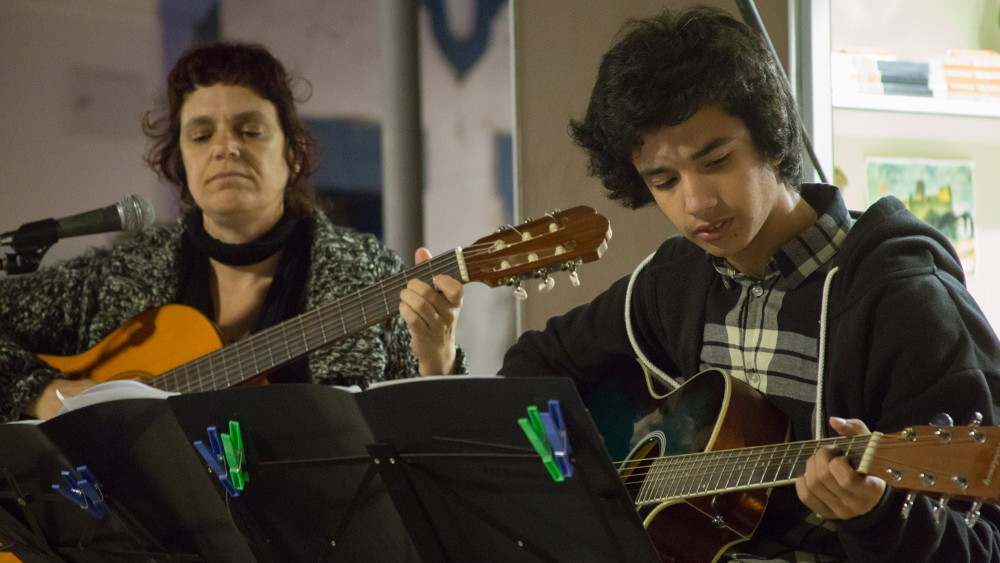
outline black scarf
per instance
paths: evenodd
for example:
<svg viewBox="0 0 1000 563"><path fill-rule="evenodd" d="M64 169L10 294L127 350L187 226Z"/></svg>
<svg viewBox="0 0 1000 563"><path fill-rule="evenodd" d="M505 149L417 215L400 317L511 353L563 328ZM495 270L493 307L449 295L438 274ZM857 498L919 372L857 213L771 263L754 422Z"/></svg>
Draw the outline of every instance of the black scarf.
<svg viewBox="0 0 1000 563"><path fill-rule="evenodd" d="M240 266L258 263L284 250L256 322L250 333L275 325L300 313L304 307L305 287L310 264L312 233L312 221L291 217L287 212L274 227L256 239L245 244L231 244L222 242L212 237L204 230L201 210L194 210L183 217L184 229L179 266L178 302L195 308L208 318L217 322L210 287L210 272L209 257L229 266ZM306 361L299 361L268 377L271 382L284 381L308 381Z"/></svg>

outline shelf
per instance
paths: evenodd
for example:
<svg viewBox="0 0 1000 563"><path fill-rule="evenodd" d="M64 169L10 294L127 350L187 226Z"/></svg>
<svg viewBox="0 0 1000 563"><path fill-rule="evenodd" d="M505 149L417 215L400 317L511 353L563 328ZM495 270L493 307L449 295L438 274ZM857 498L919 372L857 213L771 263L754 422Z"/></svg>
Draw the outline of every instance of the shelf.
<svg viewBox="0 0 1000 563"><path fill-rule="evenodd" d="M912 113L961 116L970 117L1000 117L1000 101L964 100L926 97L852 93L832 93L833 108Z"/></svg>

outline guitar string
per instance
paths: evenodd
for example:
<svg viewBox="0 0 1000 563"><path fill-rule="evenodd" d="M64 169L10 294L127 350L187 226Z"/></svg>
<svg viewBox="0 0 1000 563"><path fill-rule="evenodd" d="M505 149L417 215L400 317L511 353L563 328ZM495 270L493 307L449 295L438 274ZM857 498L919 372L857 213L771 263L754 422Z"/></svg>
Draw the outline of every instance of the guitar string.
<svg viewBox="0 0 1000 563"><path fill-rule="evenodd" d="M658 459L645 480L642 489L644 502L647 498L665 498L690 496L694 494L708 494L716 491L784 481L790 478L815 450L817 444L842 442L841 446L854 453L850 438L839 437L817 442L783 444L772 447L756 447L749 453L738 450L722 450L718 452L680 456L688 459L674 460L670 456ZM760 467L758 463L765 457L770 457L767 467ZM716 470L704 471L707 464ZM717 463L706 464L704 458Z"/></svg>
<svg viewBox="0 0 1000 563"><path fill-rule="evenodd" d="M695 493L710 494L715 491L743 487L753 483L763 486L797 477L804 472L804 464L819 444L843 442L854 439L858 443L836 444L846 450L847 455L861 455L867 447L869 435L851 438L839 437L813 442L803 442L780 445L785 452L780 463L773 463L773 454L770 467L752 467L749 474L750 480L746 480L746 461L753 461L753 457L761 458L760 452L752 454L735 453L731 456L722 455L731 451L725 450L659 458L650 458L645 478L640 472L633 472L622 477L625 485L642 485L642 490L648 492L658 486L662 489L661 480L670 482L673 487L666 498L691 496ZM915 444L903 436L884 435L873 458L874 462L887 460L884 454L898 447L912 448L921 446L934 447L941 443L936 441ZM933 460L922 461L920 467L897 461L892 462L893 468L903 472L912 471L916 474L923 472L941 475L951 475L947 468L933 468ZM714 456L721 471L704 472L705 462L698 460L682 460L678 462L671 458L701 457ZM732 458L745 458L742 471L734 483L731 479L739 469ZM949 442L955 445L975 441L972 437L960 436ZM725 487L719 486L724 475L729 477ZM789 456L790 449L798 447L800 452ZM776 478L786 469L790 472L782 479ZM705 487L704 483L711 483L711 478L717 478L713 486ZM754 482L754 474L761 470L761 477ZM762 477L773 474L775 478L767 479ZM669 461L662 465L655 465Z"/></svg>
<svg viewBox="0 0 1000 563"><path fill-rule="evenodd" d="M419 278L430 283L429 275L445 274L456 276L459 271L457 254L460 250L456 249L438 257L422 263L411 269L386 278L366 288L254 334L240 342L227 346L166 372L151 380L156 387L187 392L220 388L216 385L222 381L227 387L248 379L242 375L248 371L255 375L307 353L316 347L309 343L315 339L324 344L363 329L395 314L400 302L398 294L410 279ZM537 238L507 243L502 249L496 248L494 243L475 244L461 251L469 270L479 257L493 254L500 250L509 252L520 245L531 242L538 243ZM326 332L330 329L325 318L335 308L341 313L333 317L340 320L343 330L334 330L332 339ZM368 313L377 301L382 301L386 311L374 311L380 317L368 323ZM288 346L288 328L297 328L303 335L292 339L297 346ZM242 352L255 349L266 351L266 360L255 354L250 358ZM286 351L277 361L272 357L275 346ZM391 311L386 287L393 289ZM279 332L283 347L272 342ZM447 267L436 267L442 262L447 263ZM206 370L211 375L207 378L203 374ZM260 369L261 362L269 367Z"/></svg>
<svg viewBox="0 0 1000 563"><path fill-rule="evenodd" d="M723 450L649 458L616 462L620 471L643 478L654 472L666 469L672 470L692 468L697 468L700 474L705 474L704 465L724 458L725 463L732 465L734 460L743 462L758 461L766 457L770 458L769 462L776 459L776 452L783 452L777 461L786 462L791 458L807 459L820 445L829 444L850 448L847 453L856 454L856 449L850 444L844 444L852 438L846 437L836 437L818 441L798 442L732 450ZM912 448L922 446L932 447L937 446L937 442L915 444L898 436L884 435L876 451L881 452L898 447ZM867 447L867 435L854 438L866 440L859 445ZM962 443L961 438L953 440L952 444L957 445ZM801 452L791 452L797 448ZM967 438L970 443L973 438ZM751 470L758 469L751 466Z"/></svg>
<svg viewBox="0 0 1000 563"><path fill-rule="evenodd" d="M774 468L774 480L785 467L793 471L795 462L808 458L800 454L805 447L810 453L815 450L815 443L808 443L804 446L800 444L781 444L770 447L758 447L745 450L726 450L679 456L670 456L656 459L648 466L645 481L650 484L655 484L662 480L668 479L681 485L685 485L693 479L701 484L693 489L704 488L704 484L714 479L716 484L720 483L723 476L727 477L726 486L737 486L747 478L747 469L750 464L749 478L753 478L755 473L761 472L762 477L768 473L759 466L760 459L768 455L771 459L770 467ZM706 465L716 470L705 470ZM715 462L711 464L705 462Z"/></svg>
<svg viewBox="0 0 1000 563"><path fill-rule="evenodd" d="M249 336L243 340L210 353L162 374L152 381L174 390L186 393L196 389L213 389L230 386L247 379L240 374L251 372L251 376L283 364L305 353L309 348L310 337L322 337L325 332L334 334L329 342L350 334L352 330L362 330L370 315L374 319L373 295L395 288L397 308L398 294L410 279L418 278L428 282L427 274L436 270L431 262L440 262L450 258L451 267L437 269L452 276L458 273L457 258L453 251L379 281L372 285ZM336 326L331 326L326 317L339 320ZM278 357L274 357L276 349L282 352ZM295 336L289 337L289 330L295 331Z"/></svg>
<svg viewBox="0 0 1000 563"><path fill-rule="evenodd" d="M317 321L322 324L322 319L317 319L325 312L344 309L342 300L365 299L364 289L269 328L232 345L223 347L218 350L166 372L152 381L165 387L183 392L189 392L197 387L210 386L221 381L229 384L233 373L246 370L248 365L260 365L256 353L252 356L243 350L258 350L267 353L266 365L273 367L287 361L288 357L294 356L294 349L290 346L288 332L289 326L297 324L301 327L307 324L311 326L310 332L314 332ZM367 289L376 291L396 281L391 278L375 283ZM414 269L424 273L429 269L425 262ZM274 359L275 349L284 348L285 353ZM187 375L187 382L174 382ZM285 346L277 346L276 340L284 342ZM196 372L196 377L192 378L192 372ZM305 335L305 328L300 329ZM208 377L202 376L207 371Z"/></svg>
<svg viewBox="0 0 1000 563"><path fill-rule="evenodd" d="M710 461L716 457L731 456L740 456L750 458L759 457L763 454L782 449L788 450L794 448L808 448L805 454L811 455L819 445L830 444L841 446L852 438L852 437L830 437L819 441L809 441L767 445L728 450L721 450L635 459L613 462L622 470L629 470L633 473L641 474L642 469L648 470L657 464L664 462L680 464L685 462L696 465L705 463L705 457ZM911 449L915 447L938 447L942 442L936 440L930 441L915 442L903 436L891 435L882 435L877 451L889 450L900 447ZM963 443L970 443L975 442L975 437L967 434L959 434L951 438L949 444L957 446ZM871 435L861 435L853 438L867 438Z"/></svg>
<svg viewBox="0 0 1000 563"><path fill-rule="evenodd" d="M246 370L246 365L253 365L253 375L260 373L257 354L249 358L241 358L242 348L251 348L243 343L250 343L251 336L243 341L215 351L162 374L154 380L157 386L167 389L178 389L188 393L193 389L205 390L219 388L218 382L223 381L228 386L246 380L237 373L235 380L226 373L218 375L219 369L213 364L220 363L223 369L233 365L229 357L235 356L240 365L240 371ZM500 250L508 251L524 243L536 244L538 238L559 239L551 243L549 248L555 248L557 242L562 244L563 249L586 234L604 235L606 227L599 215L590 213L588 219L592 224L588 230L583 226L584 220L576 219L575 233L570 233L566 227L573 218L568 211L561 218L551 215L532 224L501 230L502 234L512 232L520 236L522 240L504 241L501 237L497 237L494 242L478 242L465 249L463 253L469 271L473 271L474 263L479 256L492 254ZM302 347L303 341L299 341L300 347L296 354L284 354L282 360L274 360L273 355L275 347L290 349L287 345L289 324L281 323L257 334L259 338L254 338L253 345L268 343L280 334L280 339L286 346L275 345L263 347L269 357L265 363L272 368L311 350L306 341L306 347ZM328 343L333 340L327 337L322 313L332 312L328 309L321 312L318 308L297 317L291 321L300 321L297 327L308 340L307 329L315 329L317 322L323 337L320 344ZM355 296L348 296L326 305L336 305L340 311L339 319L344 330L335 339L363 329L363 325L353 331L345 326L348 319L355 325L358 307L351 302L345 309L344 302ZM521 231L529 232L536 227L548 225L548 232L539 234L534 237L526 237ZM378 286L383 288L396 280L394 276L381 281ZM360 302L360 309L363 320L366 316L366 303ZM186 375L188 384L170 384ZM206 379L201 373L206 371L217 376ZM405 279L397 287L400 291L412 276ZM521 253L528 255L529 259L536 260L526 248ZM397 275L402 277L415 271L412 269ZM453 271L442 269L439 273L457 274ZM384 317L392 316L394 312L378 313ZM356 293L370 293L371 288L366 288ZM503 242L505 246L499 248L496 242ZM382 292L383 303L389 306ZM422 264L434 263L437 258ZM555 258L560 254L553 254L551 258ZM398 311L398 300L394 306ZM455 254L451 252L444 256ZM206 389L206 385L213 385Z"/></svg>

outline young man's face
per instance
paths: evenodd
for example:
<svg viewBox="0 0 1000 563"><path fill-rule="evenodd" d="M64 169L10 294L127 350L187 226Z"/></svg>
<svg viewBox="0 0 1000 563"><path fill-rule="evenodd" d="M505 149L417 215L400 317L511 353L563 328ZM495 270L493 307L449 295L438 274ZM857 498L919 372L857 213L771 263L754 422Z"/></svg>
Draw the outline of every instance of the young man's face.
<svg viewBox="0 0 1000 563"><path fill-rule="evenodd" d="M799 200L798 194L785 187L776 166L779 162L765 162L754 147L750 133L742 121L714 107L706 107L676 126L666 126L642 137L642 144L633 154L633 163L644 180L659 208L682 234L710 254L727 259L735 268L746 274L759 275L769 259L789 238L782 223L785 216L791 213Z"/></svg>

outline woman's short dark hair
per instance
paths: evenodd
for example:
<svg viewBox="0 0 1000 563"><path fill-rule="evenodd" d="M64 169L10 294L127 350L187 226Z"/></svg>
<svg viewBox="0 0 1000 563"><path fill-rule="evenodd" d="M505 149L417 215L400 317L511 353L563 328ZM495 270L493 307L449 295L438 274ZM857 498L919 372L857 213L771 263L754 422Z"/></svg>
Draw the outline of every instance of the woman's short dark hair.
<svg viewBox="0 0 1000 563"><path fill-rule="evenodd" d="M180 149L180 113L186 97L197 88L220 84L247 87L274 104L286 143L285 159L291 173L285 191L285 208L299 216L308 214L314 208L316 197L310 179L316 168L315 142L297 116L290 77L282 64L264 46L250 43L218 43L192 49L181 56L168 75L166 113L156 118L149 111L143 118L143 132L153 140L146 155L146 161L159 176L178 187L183 203L190 206L194 204L189 188Z"/></svg>
<svg viewBox="0 0 1000 563"><path fill-rule="evenodd" d="M760 156L766 160L779 160L777 167L786 185L798 190L802 175L802 139L799 119L792 93L765 40L761 35L721 10L698 7L677 13L666 11L654 18L628 21L619 33L616 43L603 57L587 111L582 121L571 120L570 130L572 137L589 155L588 172L602 180L610 198L634 210L652 202L652 196L632 161L633 153L641 144L642 135L682 123L704 107L715 107L743 121Z"/></svg>

